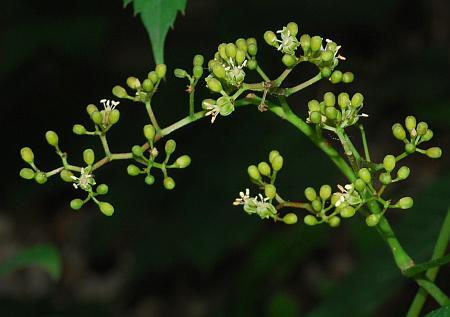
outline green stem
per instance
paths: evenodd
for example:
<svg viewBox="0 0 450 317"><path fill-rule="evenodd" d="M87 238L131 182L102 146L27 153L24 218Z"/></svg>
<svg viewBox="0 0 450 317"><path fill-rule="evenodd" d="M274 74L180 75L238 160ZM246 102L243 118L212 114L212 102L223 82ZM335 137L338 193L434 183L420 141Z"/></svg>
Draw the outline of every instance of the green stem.
<svg viewBox="0 0 450 317"><path fill-rule="evenodd" d="M99 136L105 153L106 157L110 157L111 155L111 154L108 143L106 137L107 136L103 133L102 132Z"/></svg>
<svg viewBox="0 0 450 317"><path fill-rule="evenodd" d="M427 279L416 279L416 282L424 289L442 306L449 305L450 303L450 298L438 287L432 282Z"/></svg>
<svg viewBox="0 0 450 317"><path fill-rule="evenodd" d="M159 132L160 128L157 121L151 106L150 100L149 100L145 102L145 106L150 120L153 126L154 126L157 132L158 130Z"/></svg>
<svg viewBox="0 0 450 317"><path fill-rule="evenodd" d="M371 162L370 154L369 152L368 145L365 132L364 127L361 123L359 126L359 127L361 134L362 141L364 150L365 158L367 162Z"/></svg>
<svg viewBox="0 0 450 317"><path fill-rule="evenodd" d="M194 109L195 91L195 86L191 84L192 90L189 94L189 116L191 116L191 118L194 114L195 109Z"/></svg>
<svg viewBox="0 0 450 317"><path fill-rule="evenodd" d="M322 79L322 77L321 73L318 73L317 75L310 79L296 86L289 88L286 89L285 95L286 97L291 95L301 90L302 90L311 85Z"/></svg>
<svg viewBox="0 0 450 317"><path fill-rule="evenodd" d="M444 220L436 243L432 255L431 260L437 259L442 257L445 253L448 244L450 239L450 208L449 208L446 215ZM426 290L421 287L418 291L407 313L407 317L418 317L424 305L428 295ZM434 282L437 276L440 267L434 267L427 270L425 275L430 281Z"/></svg>
<svg viewBox="0 0 450 317"><path fill-rule="evenodd" d="M276 87L279 87L286 78L290 73L292 71L292 67L291 69L287 69L282 72L278 78L277 78L273 81L273 85Z"/></svg>
<svg viewBox="0 0 450 317"><path fill-rule="evenodd" d="M269 82L270 80L270 79L259 66L259 64L256 69L256 70L261 77L261 79L262 77L264 81Z"/></svg>

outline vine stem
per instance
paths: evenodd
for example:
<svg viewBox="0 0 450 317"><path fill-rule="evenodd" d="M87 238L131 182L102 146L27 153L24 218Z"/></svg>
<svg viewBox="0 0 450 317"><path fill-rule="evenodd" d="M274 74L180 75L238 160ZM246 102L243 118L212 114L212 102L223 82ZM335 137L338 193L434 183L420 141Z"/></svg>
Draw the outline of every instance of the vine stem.
<svg viewBox="0 0 450 317"><path fill-rule="evenodd" d="M313 84L322 79L322 77L321 73L318 73L317 75L310 79L296 86L289 88L286 89L285 95L286 97L291 95Z"/></svg>
<svg viewBox="0 0 450 317"><path fill-rule="evenodd" d="M359 124L359 128L361 133L362 142L364 150L365 158L367 162L371 162L371 160L369 152L368 145L365 132L364 126L361 124Z"/></svg>
<svg viewBox="0 0 450 317"><path fill-rule="evenodd" d="M150 120L153 126L154 126L157 132L158 130L159 132L160 128L157 121L151 106L150 100L149 100L145 102L145 106Z"/></svg>

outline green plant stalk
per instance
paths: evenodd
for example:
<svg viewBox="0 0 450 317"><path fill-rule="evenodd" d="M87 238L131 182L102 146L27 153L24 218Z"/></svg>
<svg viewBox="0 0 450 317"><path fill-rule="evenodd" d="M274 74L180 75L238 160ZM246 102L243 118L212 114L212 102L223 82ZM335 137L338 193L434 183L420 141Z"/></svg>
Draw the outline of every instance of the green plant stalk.
<svg viewBox="0 0 450 317"><path fill-rule="evenodd" d="M102 132L99 136L100 139L105 153L106 157L111 157L111 153L109 147L106 137L107 136L103 133Z"/></svg>
<svg viewBox="0 0 450 317"><path fill-rule="evenodd" d="M446 215L444 220L436 243L431 257L432 260L442 257L445 253L448 244L450 240L450 208L449 208ZM424 305L428 295L427 291L424 288L420 287L417 293L408 310L407 317L418 317ZM427 270L425 275L430 281L434 282L437 276L440 267L434 267Z"/></svg>
<svg viewBox="0 0 450 317"><path fill-rule="evenodd" d="M318 73L318 74L307 81L304 82L296 86L289 88L287 88L285 94L284 94L286 97L298 92L322 79L322 77L321 73Z"/></svg>
<svg viewBox="0 0 450 317"><path fill-rule="evenodd" d="M368 145L365 132L364 126L361 124L359 124L359 129L360 129L363 146L364 150L365 158L367 162L371 162L371 160L369 152Z"/></svg>
<svg viewBox="0 0 450 317"><path fill-rule="evenodd" d="M161 129L160 128L157 121L151 106L150 100L149 100L145 102L145 106L150 120L152 124L157 132Z"/></svg>
<svg viewBox="0 0 450 317"><path fill-rule="evenodd" d="M189 94L189 115L191 118L194 114L195 109L194 109L195 91L195 86L191 85L192 89L192 90Z"/></svg>
<svg viewBox="0 0 450 317"><path fill-rule="evenodd" d="M416 279L416 281L419 285L421 287L427 291L441 306L449 305L450 303L450 298L444 293L432 282L427 279L422 279L418 278L420 279Z"/></svg>

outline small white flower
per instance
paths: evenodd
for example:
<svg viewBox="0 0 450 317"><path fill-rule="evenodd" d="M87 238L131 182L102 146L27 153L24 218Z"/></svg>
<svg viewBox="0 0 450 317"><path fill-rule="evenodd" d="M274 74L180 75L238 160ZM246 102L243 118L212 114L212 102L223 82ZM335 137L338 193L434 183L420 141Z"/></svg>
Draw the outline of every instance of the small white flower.
<svg viewBox="0 0 450 317"><path fill-rule="evenodd" d="M238 205L244 204L246 200L250 198L249 194L250 194L248 187L245 191L245 193L241 191L239 194L240 198L236 198L234 202L233 201L233 205L237 206Z"/></svg>
<svg viewBox="0 0 450 317"><path fill-rule="evenodd" d="M213 122L217 119L216 118L220 112L220 107L214 104L209 103L204 106L206 106L206 110L208 110L205 114L205 116L207 116L211 115L211 123L215 123Z"/></svg>
<svg viewBox="0 0 450 317"><path fill-rule="evenodd" d="M230 57L228 63L223 65L223 66L226 72L226 78L229 83L234 86L239 86L242 82L244 79L246 74L245 73L243 69L246 65L248 60L244 60L242 64L240 65L234 65L233 59Z"/></svg>
<svg viewBox="0 0 450 317"><path fill-rule="evenodd" d="M100 102L101 103L103 104L104 108L105 111L109 111L109 112L115 109L115 107L121 102L112 100L105 99L101 99Z"/></svg>
<svg viewBox="0 0 450 317"><path fill-rule="evenodd" d="M80 176L78 177L77 177L73 175L71 177L74 181L73 185L75 189L81 188L82 189L86 191L87 191L91 190L92 186L96 184L95 180L93 175L89 173L89 169L81 168Z"/></svg>
<svg viewBox="0 0 450 317"><path fill-rule="evenodd" d="M290 31L287 27L283 27L283 29L276 32L280 34L282 40L275 39L273 40L280 43L278 47L278 50L284 52L282 53L291 54L295 54L295 51L300 44L296 38L295 36L292 36Z"/></svg>
<svg viewBox="0 0 450 317"><path fill-rule="evenodd" d="M344 187L340 185L337 185L341 193L338 193L339 197L338 201L335 203L335 207L339 207L341 205L345 202L349 204L350 205L354 205L358 204L362 201L360 196L357 191L354 190L354 188L353 184L346 184Z"/></svg>
<svg viewBox="0 0 450 317"><path fill-rule="evenodd" d="M272 217L277 214L276 208L268 201L271 200L267 197L264 197L260 194L254 197L250 197L249 189L246 189L245 193L240 191L239 195L240 197L235 199L233 203L235 206L239 205L243 205L244 210L249 214L257 214L260 218L264 219Z"/></svg>

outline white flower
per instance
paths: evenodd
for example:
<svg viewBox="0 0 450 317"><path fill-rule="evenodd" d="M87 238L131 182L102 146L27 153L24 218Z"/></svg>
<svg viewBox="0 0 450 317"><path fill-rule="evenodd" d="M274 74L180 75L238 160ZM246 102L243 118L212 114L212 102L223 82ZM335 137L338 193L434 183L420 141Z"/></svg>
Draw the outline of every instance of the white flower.
<svg viewBox="0 0 450 317"><path fill-rule="evenodd" d="M290 31L287 27L283 27L283 29L282 30L278 30L277 33L280 33L281 39L282 40L275 39L275 41L279 42L278 50L283 52L284 53L293 55L294 53L295 55L295 51L300 44L296 38L295 36L292 36Z"/></svg>
<svg viewBox="0 0 450 317"><path fill-rule="evenodd" d="M360 195L354 189L354 188L353 184L346 184L343 188L341 185L337 185L341 193L338 193L339 197L338 201L335 203L335 207L338 207L345 202L349 204L350 205L356 205L360 203L362 201Z"/></svg>
<svg viewBox="0 0 450 317"><path fill-rule="evenodd" d="M249 214L257 214L260 218L265 219L275 216L277 212L276 208L269 202L268 203L269 197L264 197L260 194L254 197L250 197L249 189L246 189L245 193L240 191L239 195L240 197L235 199L233 205L237 206L238 205L243 205L244 210Z"/></svg>
<svg viewBox="0 0 450 317"><path fill-rule="evenodd" d="M218 105L210 103L205 103L205 109L208 110L205 114L205 116L207 116L211 115L211 123L215 123L213 122L217 119L216 118L220 112L220 108Z"/></svg>
<svg viewBox="0 0 450 317"><path fill-rule="evenodd" d="M224 68L226 72L226 78L228 83L234 86L239 86L242 82L244 79L246 74L245 73L243 69L246 65L248 60L244 60L241 65L234 65L233 59L230 56L228 63L223 65Z"/></svg>
<svg viewBox="0 0 450 317"><path fill-rule="evenodd" d="M72 175L71 177L74 181L73 185L75 189L81 188L82 189L86 191L90 191L93 185L97 184L96 183L93 175L89 173L89 169L81 168L80 176L78 177Z"/></svg>
<svg viewBox="0 0 450 317"><path fill-rule="evenodd" d="M109 112L115 109L115 107L121 102L112 100L105 99L101 99L100 102L101 103L103 104L104 108L105 111L109 111Z"/></svg>

